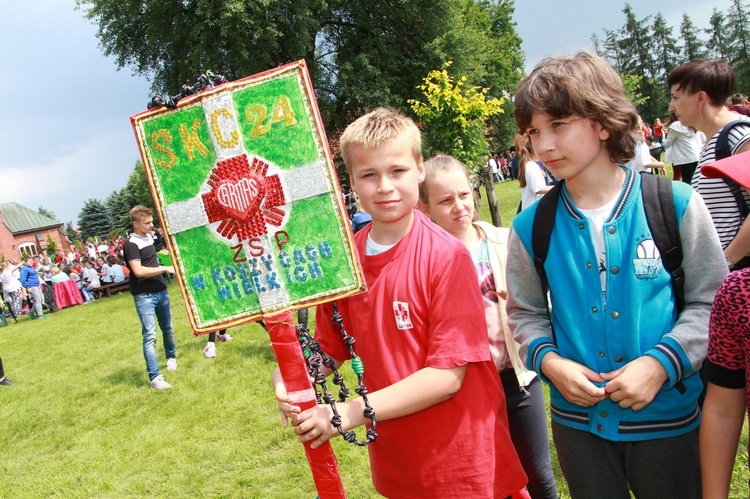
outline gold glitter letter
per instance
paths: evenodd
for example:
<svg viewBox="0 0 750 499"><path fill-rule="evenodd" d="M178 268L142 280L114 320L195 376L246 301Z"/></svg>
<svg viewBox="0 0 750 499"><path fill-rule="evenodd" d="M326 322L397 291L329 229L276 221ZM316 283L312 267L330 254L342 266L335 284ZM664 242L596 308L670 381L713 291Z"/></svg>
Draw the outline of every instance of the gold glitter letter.
<svg viewBox="0 0 750 499"><path fill-rule="evenodd" d="M286 122L285 123L287 127L293 126L297 123L295 117L294 111L292 110L290 101L288 96L280 95L274 107L272 118L272 123Z"/></svg>
<svg viewBox="0 0 750 499"><path fill-rule="evenodd" d="M228 139L222 135L222 131L219 125L219 117L220 115L228 119L232 119L233 117L232 113L226 108L218 108L212 112L210 118L211 126L215 140L221 146L227 148L235 147L239 141L239 134L237 130L233 129Z"/></svg>
<svg viewBox="0 0 750 499"><path fill-rule="evenodd" d="M172 143L172 137L168 130L164 129L157 129L151 135L151 147L156 151L165 154L168 159L155 159L156 165L162 168L167 169L174 167L177 162L177 158L173 150L166 145ZM160 143L161 140L165 143Z"/></svg>
<svg viewBox="0 0 750 499"><path fill-rule="evenodd" d="M190 132L189 133L186 126L183 122L179 125L179 129L185 151L190 161L194 159L195 155L194 148L204 157L208 156L209 151L200 141L197 134L200 123L197 118L192 124Z"/></svg>
<svg viewBox="0 0 750 499"><path fill-rule="evenodd" d="M264 106L260 105L254 105L247 108L246 113L246 120L249 122L255 122L255 123L251 131L251 138L256 138L266 133L270 130L271 124L262 125L267 116L267 112Z"/></svg>

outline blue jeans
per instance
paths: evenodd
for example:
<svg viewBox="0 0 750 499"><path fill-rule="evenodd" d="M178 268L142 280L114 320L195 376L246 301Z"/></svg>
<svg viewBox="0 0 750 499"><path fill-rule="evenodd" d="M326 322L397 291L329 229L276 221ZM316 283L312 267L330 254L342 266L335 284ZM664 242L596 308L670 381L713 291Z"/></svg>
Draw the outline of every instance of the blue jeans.
<svg viewBox="0 0 750 499"><path fill-rule="evenodd" d="M142 325L143 345L143 352L150 381L160 375L155 349L156 341L156 322L158 321L161 330L167 359L176 357L176 349L172 324L171 307L167 289L156 293L142 293L134 296L135 305Z"/></svg>

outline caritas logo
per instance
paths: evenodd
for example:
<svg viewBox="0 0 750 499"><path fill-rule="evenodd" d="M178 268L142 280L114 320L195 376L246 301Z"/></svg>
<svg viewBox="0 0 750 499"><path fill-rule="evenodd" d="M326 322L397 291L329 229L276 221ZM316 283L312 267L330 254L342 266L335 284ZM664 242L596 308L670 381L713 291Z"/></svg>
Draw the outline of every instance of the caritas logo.
<svg viewBox="0 0 750 499"><path fill-rule="evenodd" d="M254 157L250 165L247 155L243 154L218 162L214 168L207 182L211 188L210 192L202 194L203 203L210 223L221 222L216 230L227 239L231 239L236 235L239 243L268 233L267 224L280 227L286 212L280 208L286 202L279 175L266 176L269 165L260 158Z"/></svg>

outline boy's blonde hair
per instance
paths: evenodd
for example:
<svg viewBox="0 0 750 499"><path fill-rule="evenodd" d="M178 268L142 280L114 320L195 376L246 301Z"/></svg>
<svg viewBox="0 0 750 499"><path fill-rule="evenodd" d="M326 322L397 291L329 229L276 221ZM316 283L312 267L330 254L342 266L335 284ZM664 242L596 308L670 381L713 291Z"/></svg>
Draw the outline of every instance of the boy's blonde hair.
<svg viewBox="0 0 750 499"><path fill-rule="evenodd" d="M130 218L131 222L137 221L140 222L146 218L153 216L152 210L149 208L141 205L137 205L130 210Z"/></svg>
<svg viewBox="0 0 750 499"><path fill-rule="evenodd" d="M626 97L624 87L618 74L601 57L582 51L570 56L543 59L534 69L531 74L522 80L517 90L515 98L514 116L521 132L526 132L535 112L543 113L555 118L563 118L571 116L580 116L602 125L610 134L605 143L611 161L621 164L631 160L635 153L638 114L631 100Z"/></svg>
<svg viewBox="0 0 750 499"><path fill-rule="evenodd" d="M387 142L403 138L407 141L417 162L422 161L422 144L420 131L412 120L396 110L381 107L376 109L352 122L344 131L340 139L340 152L349 173L351 173L351 155L352 147L359 146L368 149L374 149Z"/></svg>

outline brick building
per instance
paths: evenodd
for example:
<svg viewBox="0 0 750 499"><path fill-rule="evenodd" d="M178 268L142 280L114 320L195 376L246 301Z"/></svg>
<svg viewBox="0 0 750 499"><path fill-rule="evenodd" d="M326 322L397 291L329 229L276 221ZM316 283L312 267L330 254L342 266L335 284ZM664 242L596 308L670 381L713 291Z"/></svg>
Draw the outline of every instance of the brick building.
<svg viewBox="0 0 750 499"><path fill-rule="evenodd" d="M17 203L0 203L0 252L6 259L20 261L22 250L31 256L41 255L47 246L47 234L55 241L60 250L67 251L70 245L66 236L63 231L63 224L55 220L40 214Z"/></svg>

